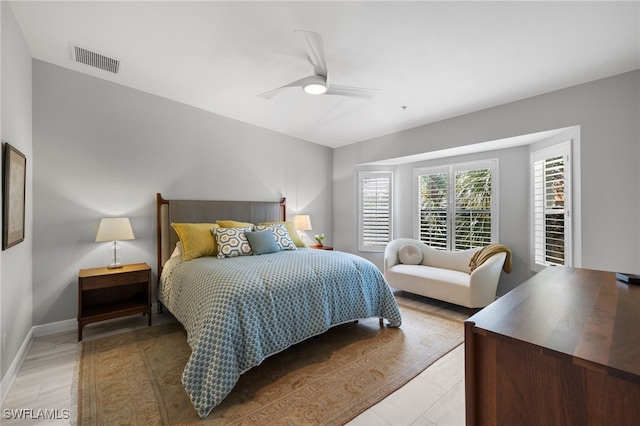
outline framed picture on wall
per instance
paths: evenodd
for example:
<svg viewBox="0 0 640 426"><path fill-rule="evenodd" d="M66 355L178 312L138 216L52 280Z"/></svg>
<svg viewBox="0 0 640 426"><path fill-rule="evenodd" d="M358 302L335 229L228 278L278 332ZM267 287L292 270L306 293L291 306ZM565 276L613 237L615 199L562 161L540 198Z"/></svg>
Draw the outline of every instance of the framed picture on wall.
<svg viewBox="0 0 640 426"><path fill-rule="evenodd" d="M3 232L2 249L4 250L17 244L24 240L25 230L25 204L26 172L26 156L8 143L4 143L4 150L3 173Z"/></svg>

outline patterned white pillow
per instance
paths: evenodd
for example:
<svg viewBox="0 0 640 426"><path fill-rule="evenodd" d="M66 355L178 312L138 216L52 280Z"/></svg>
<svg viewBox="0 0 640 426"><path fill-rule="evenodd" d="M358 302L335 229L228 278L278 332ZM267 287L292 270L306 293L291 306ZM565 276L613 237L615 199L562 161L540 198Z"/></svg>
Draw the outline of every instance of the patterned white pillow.
<svg viewBox="0 0 640 426"><path fill-rule="evenodd" d="M296 250L297 248L284 224L271 224L269 225L259 225L255 226L255 230L258 231L272 230L277 243L281 250Z"/></svg>
<svg viewBox="0 0 640 426"><path fill-rule="evenodd" d="M423 257L423 253L421 249L417 245L408 243L402 246L398 251L398 255L400 262L404 264L415 265L421 264Z"/></svg>
<svg viewBox="0 0 640 426"><path fill-rule="evenodd" d="M216 228L212 230L218 245L218 253L217 257L221 259L227 257L232 257L250 255L252 254L251 247L244 233L253 230L248 226L247 228Z"/></svg>

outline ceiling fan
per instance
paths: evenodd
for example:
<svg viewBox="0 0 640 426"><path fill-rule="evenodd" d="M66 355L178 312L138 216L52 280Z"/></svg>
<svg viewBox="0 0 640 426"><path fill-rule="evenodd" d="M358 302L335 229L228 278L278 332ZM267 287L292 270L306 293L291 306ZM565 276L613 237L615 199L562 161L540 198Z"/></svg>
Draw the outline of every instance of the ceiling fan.
<svg viewBox="0 0 640 426"><path fill-rule="evenodd" d="M301 34L304 38L307 54L307 58L315 70L312 75L302 78L275 89L257 95L268 100L288 88L293 87L301 87L306 93L314 95L330 95L345 96L364 99L370 99L379 91L376 89L371 89L330 84L327 63L321 34L313 32L300 30L294 32Z"/></svg>

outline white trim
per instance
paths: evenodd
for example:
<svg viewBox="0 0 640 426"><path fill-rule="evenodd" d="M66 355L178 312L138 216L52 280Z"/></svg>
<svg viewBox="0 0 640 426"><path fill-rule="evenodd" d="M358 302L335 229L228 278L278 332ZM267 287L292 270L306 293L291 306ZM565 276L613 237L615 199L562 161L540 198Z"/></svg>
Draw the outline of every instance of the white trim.
<svg viewBox="0 0 640 426"><path fill-rule="evenodd" d="M575 187L574 183L576 175L573 166L576 162L573 153L573 143L572 139L566 139L559 143L547 144L543 147L532 146L530 153L530 207L529 211L530 217L530 269L534 272L538 272L550 265L536 262L536 226L534 208L535 198L534 189L536 181L534 174L534 164L556 156L563 156L564 160L565 192L564 191L565 205L565 251L564 266L575 266L574 257L574 253L576 240L574 237L575 222L574 217L577 210L574 205L573 194Z"/></svg>
<svg viewBox="0 0 640 426"><path fill-rule="evenodd" d="M423 174L432 174L445 173L449 174L450 169L450 165L440 165L442 166L425 167L415 168L413 171L413 186L414 188L412 197L413 199L413 209L414 213L413 224L413 229L414 239L420 240L420 193L419 176Z"/></svg>
<svg viewBox="0 0 640 426"><path fill-rule="evenodd" d="M570 158L572 176L571 174L572 220L572 252L573 267L582 268L582 207L581 200L581 125L575 125L558 130L563 130L545 139L529 144L529 149L530 153L538 150L544 149L569 140L571 141ZM532 205L529 206L530 216L530 251L533 239L533 223L531 217ZM531 251L529 256L530 268L532 261L533 255ZM530 188L532 188L531 175L530 170ZM531 194L529 194L529 204L531 201Z"/></svg>
<svg viewBox="0 0 640 426"><path fill-rule="evenodd" d="M572 128L571 160L572 174L572 197L573 219L572 225L573 241L572 249L573 251L573 266L577 268L582 268L582 224L581 219L582 215L581 200L581 154L580 131L580 126Z"/></svg>
<svg viewBox="0 0 640 426"><path fill-rule="evenodd" d="M384 252L386 246L381 246L365 245L363 241L364 236L363 223L363 180L368 177L386 175L389 180L389 211L388 209L389 219L388 223L389 229L389 234L388 243L394 239L393 223L394 183L394 172L391 170L360 170L357 174L357 216L358 250L362 252Z"/></svg>
<svg viewBox="0 0 640 426"><path fill-rule="evenodd" d="M4 405L5 400L22 366L35 339L37 338L65 332L77 330L78 324L77 319L70 319L61 321L34 326L30 329L13 361L10 366L0 384L0 405ZM157 311L157 303L152 303L152 313Z"/></svg>
<svg viewBox="0 0 640 426"><path fill-rule="evenodd" d="M0 385L0 404L4 406L4 402L16 378L32 344L35 339L32 326L32 328L27 335L14 359L6 373Z"/></svg>
<svg viewBox="0 0 640 426"><path fill-rule="evenodd" d="M571 127L562 128L544 131L512 137L489 141L475 143L449 148L392 158L360 164L362 166L395 166L457 156L484 153L495 150L505 149L529 145L551 138L560 133L567 131Z"/></svg>
<svg viewBox="0 0 640 426"><path fill-rule="evenodd" d="M46 324L38 325L32 327L32 331L35 338L66 332L74 330L77 330L78 325L78 321L75 319L70 319Z"/></svg>
<svg viewBox="0 0 640 426"><path fill-rule="evenodd" d="M461 163L456 163L451 165L452 177L454 177L456 171L462 171L486 168L491 170L491 199L492 203L491 208L491 237L492 242L496 243L500 242L499 223L499 213L500 209L499 194L499 157ZM452 179L451 185L455 192L455 179Z"/></svg>
<svg viewBox="0 0 640 426"><path fill-rule="evenodd" d="M54 334L77 330L78 324L77 319L69 319L65 320L56 322L33 326L31 331L32 331L35 338L52 335ZM152 303L152 313L157 311L157 303Z"/></svg>

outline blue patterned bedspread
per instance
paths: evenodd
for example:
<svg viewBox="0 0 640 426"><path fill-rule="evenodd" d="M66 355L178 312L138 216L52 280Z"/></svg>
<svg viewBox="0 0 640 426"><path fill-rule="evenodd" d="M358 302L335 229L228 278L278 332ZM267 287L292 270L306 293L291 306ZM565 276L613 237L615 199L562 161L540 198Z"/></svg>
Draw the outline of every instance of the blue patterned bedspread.
<svg viewBox="0 0 640 426"><path fill-rule="evenodd" d="M179 257L170 259L164 267L158 294L159 300L185 327L192 353L182 375L182 382L199 416L203 418L230 393L242 373L259 364L267 357L283 350L296 343L324 332L333 326L362 318L377 317L387 319L390 326L401 326L401 316L393 294L380 271L369 261L358 256L337 251L300 249L269 254L220 259L208 257L182 262Z"/></svg>

